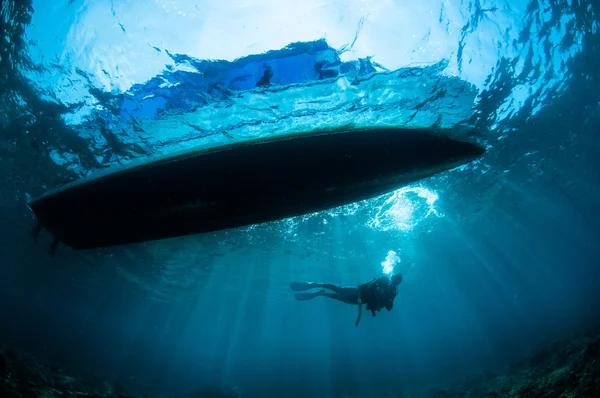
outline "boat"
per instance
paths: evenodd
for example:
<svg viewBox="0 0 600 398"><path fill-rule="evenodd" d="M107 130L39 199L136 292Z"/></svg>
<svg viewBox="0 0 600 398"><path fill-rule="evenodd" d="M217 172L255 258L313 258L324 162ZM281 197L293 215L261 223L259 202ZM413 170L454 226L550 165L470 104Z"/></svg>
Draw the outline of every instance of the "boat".
<svg viewBox="0 0 600 398"><path fill-rule="evenodd" d="M29 204L41 226L55 237L55 244L61 242L77 250L114 246L183 236L263 223L320 211L378 196L475 160L484 153L484 148L477 143L451 138L449 133L442 130L373 127L328 129L248 140L211 148L193 149L115 169L71 183L46 193Z"/></svg>

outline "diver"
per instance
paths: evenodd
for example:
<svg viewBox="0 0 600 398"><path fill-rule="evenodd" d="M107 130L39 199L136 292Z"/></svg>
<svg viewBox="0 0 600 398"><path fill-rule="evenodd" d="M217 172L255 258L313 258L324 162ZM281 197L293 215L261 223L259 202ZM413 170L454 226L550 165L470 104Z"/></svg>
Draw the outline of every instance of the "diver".
<svg viewBox="0 0 600 398"><path fill-rule="evenodd" d="M290 283L291 289L295 291L303 291L321 287L320 291L305 293L298 293L294 295L298 301L304 301L312 299L316 297L323 296L338 300L347 304L358 305L358 316L354 325L358 327L362 313L362 304L365 303L367 311L371 311L373 318L384 307L390 312L393 307L393 302L397 294L397 286L401 283L403 278L399 272L390 277L386 276L376 278L369 282L360 285L356 287L342 287L332 284L313 282L304 283L294 282Z"/></svg>

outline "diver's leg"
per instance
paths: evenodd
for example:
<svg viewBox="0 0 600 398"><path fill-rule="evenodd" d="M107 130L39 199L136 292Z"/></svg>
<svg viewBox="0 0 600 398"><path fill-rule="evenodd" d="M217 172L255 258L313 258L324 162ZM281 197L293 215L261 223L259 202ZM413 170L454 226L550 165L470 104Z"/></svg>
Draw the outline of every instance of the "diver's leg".
<svg viewBox="0 0 600 398"><path fill-rule="evenodd" d="M321 290L316 292L306 293L298 293L294 295L298 301L303 301L310 300L316 297L321 296L327 297L336 300L340 301L347 304L358 304L358 299L357 290L354 288L347 288L347 290L343 292L344 294L326 292L325 290Z"/></svg>
<svg viewBox="0 0 600 398"><path fill-rule="evenodd" d="M320 295L333 299L340 301L347 304L358 304L358 297L356 289L351 288L347 288L353 290L351 291L347 291L342 294L338 293L321 293Z"/></svg>
<svg viewBox="0 0 600 398"><path fill-rule="evenodd" d="M305 283L299 282L292 282L289 284L291 289L295 291L300 291L309 290L318 287L319 284L315 282L309 282Z"/></svg>
<svg viewBox="0 0 600 398"><path fill-rule="evenodd" d="M336 293L336 294L345 295L349 293L351 291L353 294L356 290L356 288L341 287L336 285L323 283L319 283L316 287L318 287L330 290Z"/></svg>
<svg viewBox="0 0 600 398"><path fill-rule="evenodd" d="M320 290L320 291L308 293L299 293L295 294L296 299L299 301L303 301L310 300L314 298L319 296L323 296L327 297L344 302L345 302L344 298L343 296L336 293L329 293L324 290Z"/></svg>
<svg viewBox="0 0 600 398"><path fill-rule="evenodd" d="M305 293L299 293L295 294L296 300L300 301L304 301L309 300L322 295L326 295L327 294L325 290L321 290L317 292Z"/></svg>
<svg viewBox="0 0 600 398"><path fill-rule="evenodd" d="M308 290L316 288L322 288L327 289L339 294L347 294L351 289L353 293L356 289L354 288L342 287L332 284L313 282L299 283L301 282L290 282L290 288L295 291L301 291Z"/></svg>
<svg viewBox="0 0 600 398"><path fill-rule="evenodd" d="M349 304L358 304L358 289L355 287L341 287L336 285L320 283L318 287L324 288L332 291L335 293L325 293L321 295L343 302Z"/></svg>

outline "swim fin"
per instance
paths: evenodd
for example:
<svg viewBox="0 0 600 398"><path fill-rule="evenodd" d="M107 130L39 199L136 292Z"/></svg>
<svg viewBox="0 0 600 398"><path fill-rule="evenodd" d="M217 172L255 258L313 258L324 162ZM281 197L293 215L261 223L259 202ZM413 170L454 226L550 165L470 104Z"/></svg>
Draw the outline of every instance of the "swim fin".
<svg viewBox="0 0 600 398"><path fill-rule="evenodd" d="M303 291L318 287L318 284L314 282L305 283L295 282L291 282L290 285L291 289L295 291Z"/></svg>
<svg viewBox="0 0 600 398"><path fill-rule="evenodd" d="M295 294L296 300L300 301L304 301L312 299L326 293L326 290L321 290L317 292L307 293L301 293Z"/></svg>

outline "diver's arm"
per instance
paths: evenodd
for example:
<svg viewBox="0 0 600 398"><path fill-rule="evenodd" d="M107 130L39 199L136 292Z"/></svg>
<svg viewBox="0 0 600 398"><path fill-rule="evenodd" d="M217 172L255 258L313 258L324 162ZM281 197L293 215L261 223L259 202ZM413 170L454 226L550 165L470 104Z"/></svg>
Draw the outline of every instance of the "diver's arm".
<svg viewBox="0 0 600 398"><path fill-rule="evenodd" d="M393 307L393 300L392 300L385 302L385 306L388 311L391 311Z"/></svg>
<svg viewBox="0 0 600 398"><path fill-rule="evenodd" d="M355 326L358 326L359 323L361 318L362 312L362 302L359 302L358 307L358 315L355 324Z"/></svg>
<svg viewBox="0 0 600 398"><path fill-rule="evenodd" d="M362 312L362 303L363 303L360 291L360 285L357 289L357 294L358 310L358 314L357 318L355 322L355 326L358 326L359 323L361 318Z"/></svg>

